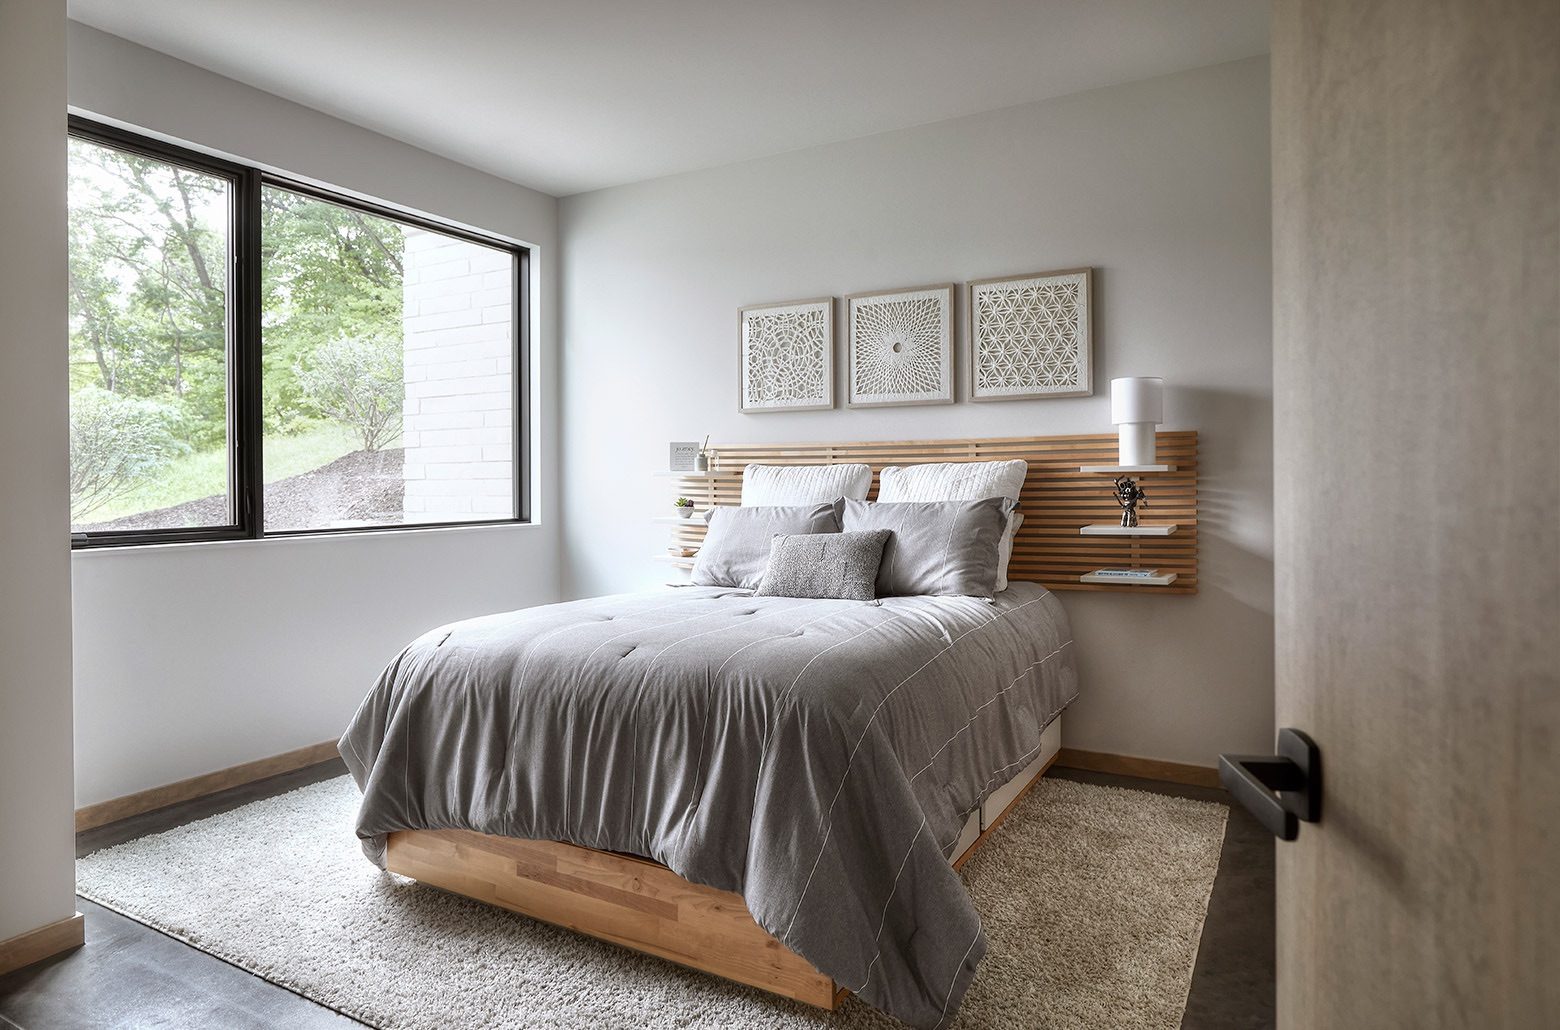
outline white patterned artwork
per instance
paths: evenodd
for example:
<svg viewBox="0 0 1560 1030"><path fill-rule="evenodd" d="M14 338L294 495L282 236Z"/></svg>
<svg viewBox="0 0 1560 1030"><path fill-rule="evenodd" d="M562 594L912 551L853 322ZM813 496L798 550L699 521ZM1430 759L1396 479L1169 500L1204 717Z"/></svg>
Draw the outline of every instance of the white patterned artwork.
<svg viewBox="0 0 1560 1030"><path fill-rule="evenodd" d="M832 408L834 401L834 298L820 299L740 307L739 410L743 412L799 411Z"/></svg>
<svg viewBox="0 0 1560 1030"><path fill-rule="evenodd" d="M852 407L952 403L954 399L953 340L953 285L943 285L847 296L847 318L849 349L849 377L848 404Z"/></svg>
<svg viewBox="0 0 1560 1030"><path fill-rule="evenodd" d="M970 400L978 401L1092 396L1091 269L1075 269L1023 276L973 281L969 285Z"/></svg>

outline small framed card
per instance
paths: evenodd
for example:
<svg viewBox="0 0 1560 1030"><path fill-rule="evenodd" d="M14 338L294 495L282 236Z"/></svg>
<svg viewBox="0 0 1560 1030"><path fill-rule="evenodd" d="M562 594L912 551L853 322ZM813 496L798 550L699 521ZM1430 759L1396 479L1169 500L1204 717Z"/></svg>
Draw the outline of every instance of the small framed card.
<svg viewBox="0 0 1560 1030"><path fill-rule="evenodd" d="M696 461L700 448L700 444L697 440L688 442L670 442L668 471L675 472L691 472L696 470Z"/></svg>

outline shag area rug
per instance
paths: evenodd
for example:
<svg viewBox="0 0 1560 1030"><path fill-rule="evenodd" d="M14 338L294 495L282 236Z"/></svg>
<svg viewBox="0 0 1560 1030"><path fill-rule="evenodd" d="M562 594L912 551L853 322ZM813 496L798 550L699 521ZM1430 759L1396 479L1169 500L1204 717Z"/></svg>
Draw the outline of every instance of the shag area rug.
<svg viewBox="0 0 1560 1030"><path fill-rule="evenodd" d="M345 776L89 855L77 863L79 893L355 1019L388 1030L404 1028L773 1028L777 1030L885 1030L903 1025L852 998L831 1015L380 872L363 858L353 831L359 792ZM988 934L990 949L952 1025L961 1028L1179 1028L1228 813L1224 806L1046 777L962 870Z"/></svg>

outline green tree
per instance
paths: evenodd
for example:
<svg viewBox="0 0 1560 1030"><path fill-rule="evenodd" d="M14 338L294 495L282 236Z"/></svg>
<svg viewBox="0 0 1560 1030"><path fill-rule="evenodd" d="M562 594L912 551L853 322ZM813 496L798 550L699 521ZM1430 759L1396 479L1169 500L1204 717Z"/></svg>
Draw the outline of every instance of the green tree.
<svg viewBox="0 0 1560 1030"><path fill-rule="evenodd" d="M298 370L314 365L314 351L342 339L373 340L395 356L398 377L402 334L403 233L397 223L291 191L268 187L262 191L262 271L264 410L267 430L287 432L309 417L332 417L303 389Z"/></svg>
<svg viewBox="0 0 1560 1030"><path fill-rule="evenodd" d="M72 140L69 232L70 342L74 384L92 383L113 394L160 401L176 408L182 428L196 446L220 443L227 431L227 267L226 226L212 216L226 207L225 181L135 154Z"/></svg>
<svg viewBox="0 0 1560 1030"><path fill-rule="evenodd" d="M70 144L69 271L69 347L73 404L81 406L83 498L101 498L79 512L97 510L160 469L169 457L169 439L199 452L225 446L230 410L229 241L232 197L228 180L127 151L73 138ZM352 425L368 448L382 447L398 433L400 392L404 237L399 223L288 190L264 187L261 212L263 416L267 433L305 431L324 418ZM363 384L329 388L326 381L356 361L369 380ZM207 487L212 495L226 488L214 475ZM147 408L113 401L147 401Z"/></svg>

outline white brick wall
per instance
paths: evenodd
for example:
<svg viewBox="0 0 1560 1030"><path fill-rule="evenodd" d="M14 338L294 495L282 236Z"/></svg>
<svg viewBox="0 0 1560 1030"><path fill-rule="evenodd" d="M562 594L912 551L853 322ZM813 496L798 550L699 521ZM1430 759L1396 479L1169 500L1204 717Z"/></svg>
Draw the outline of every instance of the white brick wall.
<svg viewBox="0 0 1560 1030"><path fill-rule="evenodd" d="M513 477L512 282L511 258L507 253L409 227L405 231L403 319L406 384L402 442L405 449L403 509L408 521L459 521L512 515Z"/></svg>

